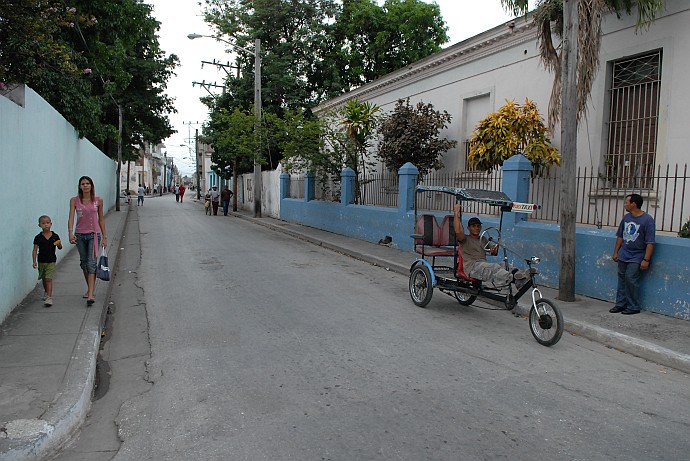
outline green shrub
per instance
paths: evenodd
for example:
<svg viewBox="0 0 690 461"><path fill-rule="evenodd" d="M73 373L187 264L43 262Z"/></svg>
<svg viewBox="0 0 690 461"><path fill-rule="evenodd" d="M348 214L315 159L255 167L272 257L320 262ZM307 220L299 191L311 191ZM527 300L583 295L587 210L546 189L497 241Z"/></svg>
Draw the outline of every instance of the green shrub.
<svg viewBox="0 0 690 461"><path fill-rule="evenodd" d="M678 236L682 238L690 238L690 217L687 222L683 225L678 233Z"/></svg>

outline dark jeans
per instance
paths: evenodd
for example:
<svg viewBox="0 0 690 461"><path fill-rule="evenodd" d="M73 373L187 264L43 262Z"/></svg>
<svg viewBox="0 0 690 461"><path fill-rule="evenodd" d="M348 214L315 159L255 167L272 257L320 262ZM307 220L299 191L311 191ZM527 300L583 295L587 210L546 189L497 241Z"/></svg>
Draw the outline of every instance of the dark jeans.
<svg viewBox="0 0 690 461"><path fill-rule="evenodd" d="M640 311L639 296L639 292L640 280L642 273L640 269L640 263L618 261L618 282L615 306L625 308L632 311Z"/></svg>
<svg viewBox="0 0 690 461"><path fill-rule="evenodd" d="M219 206L219 202L217 201L212 201L212 203L213 215L217 215Z"/></svg>
<svg viewBox="0 0 690 461"><path fill-rule="evenodd" d="M223 208L223 212L226 217L228 215L229 205L229 200L224 200L222 203Z"/></svg>

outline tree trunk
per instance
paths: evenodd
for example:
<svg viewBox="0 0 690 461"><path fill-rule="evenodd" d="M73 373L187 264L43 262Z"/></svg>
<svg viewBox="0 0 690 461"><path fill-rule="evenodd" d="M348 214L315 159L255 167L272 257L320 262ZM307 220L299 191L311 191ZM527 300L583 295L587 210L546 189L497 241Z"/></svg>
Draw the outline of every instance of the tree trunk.
<svg viewBox="0 0 690 461"><path fill-rule="evenodd" d="M566 302L575 300L575 277L576 229L575 221L577 205L576 180L577 138L577 61L578 13L577 0L564 0L564 32L561 79L562 83L561 126L561 165L562 179L560 201L560 226L561 252L559 290L559 299Z"/></svg>

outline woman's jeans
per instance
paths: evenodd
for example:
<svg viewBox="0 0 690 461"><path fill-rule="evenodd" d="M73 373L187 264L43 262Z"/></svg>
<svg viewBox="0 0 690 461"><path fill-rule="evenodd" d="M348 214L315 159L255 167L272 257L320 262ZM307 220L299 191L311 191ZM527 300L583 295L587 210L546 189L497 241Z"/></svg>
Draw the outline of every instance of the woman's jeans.
<svg viewBox="0 0 690 461"><path fill-rule="evenodd" d="M639 296L639 292L640 280L642 273L640 269L640 263L632 262L626 262L618 261L618 282L615 306L627 309L631 311L640 311Z"/></svg>
<svg viewBox="0 0 690 461"><path fill-rule="evenodd" d="M90 233L85 234L79 233L75 233L77 249L80 257L80 266L84 272L91 274L95 274L96 270L98 255L98 247L100 247L101 239L101 235L98 234L97 246L94 250L94 235L96 234Z"/></svg>
<svg viewBox="0 0 690 461"><path fill-rule="evenodd" d="M223 212L226 217L228 215L229 205L229 200L223 200L222 204L223 208Z"/></svg>

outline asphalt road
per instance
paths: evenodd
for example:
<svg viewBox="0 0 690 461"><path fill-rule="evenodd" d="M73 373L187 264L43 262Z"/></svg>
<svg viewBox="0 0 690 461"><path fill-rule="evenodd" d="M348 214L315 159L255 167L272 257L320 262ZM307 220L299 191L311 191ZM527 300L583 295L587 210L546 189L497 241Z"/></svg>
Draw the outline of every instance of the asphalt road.
<svg viewBox="0 0 690 461"><path fill-rule="evenodd" d="M361 460L370 459L437 460L686 460L690 449L690 381L687 375L567 334L554 348L542 347L532 339L526 320L507 313L460 306L454 299L437 292L427 310L413 306L407 291L407 278L232 217L206 217L201 206L191 201L180 205L168 197L147 200L139 215L141 258L129 297L141 289L151 349L144 373L129 378L133 383L152 382L125 398L124 383L111 383L108 393L123 396L116 420L122 444L114 449L109 441L108 460ZM127 331L110 341L127 343ZM141 332L134 328L137 343L141 345Z"/></svg>

